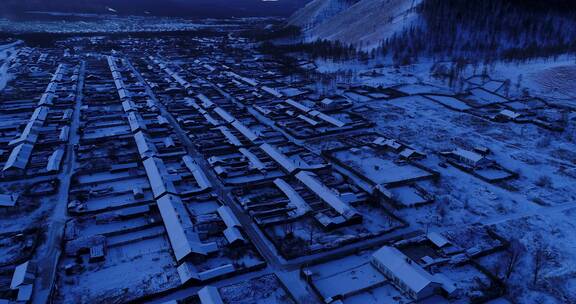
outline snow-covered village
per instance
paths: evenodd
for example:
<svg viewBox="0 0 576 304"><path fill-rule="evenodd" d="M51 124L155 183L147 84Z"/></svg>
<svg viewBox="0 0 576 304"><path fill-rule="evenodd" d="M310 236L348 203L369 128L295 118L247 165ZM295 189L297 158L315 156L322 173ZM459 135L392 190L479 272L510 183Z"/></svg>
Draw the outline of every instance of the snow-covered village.
<svg viewBox="0 0 576 304"><path fill-rule="evenodd" d="M27 303L282 304L455 304L576 303L576 45L576 6L569 1L555 0L543 6L537 1L389 0L241 1L230 13L198 0L199 15L169 14L157 8L157 0L142 1L141 13L128 11L115 0L104 1L96 8L60 7L8 0L9 14L0 14L0 304ZM175 0L159 3L183 11L187 6Z"/></svg>

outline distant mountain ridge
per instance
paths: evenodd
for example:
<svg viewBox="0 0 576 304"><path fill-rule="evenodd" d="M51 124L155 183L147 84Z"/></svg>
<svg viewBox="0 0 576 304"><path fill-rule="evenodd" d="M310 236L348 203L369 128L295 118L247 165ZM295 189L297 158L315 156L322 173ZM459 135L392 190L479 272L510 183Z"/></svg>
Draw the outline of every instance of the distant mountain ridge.
<svg viewBox="0 0 576 304"><path fill-rule="evenodd" d="M142 0L135 1L116 0L2 0L0 15L17 15L27 11L49 11L81 13L111 13L116 10L119 14L133 14L140 15L146 12L154 15L171 16L212 17L225 17L272 16L288 16L299 8L305 5L310 0L283 0L273 1L251 0Z"/></svg>

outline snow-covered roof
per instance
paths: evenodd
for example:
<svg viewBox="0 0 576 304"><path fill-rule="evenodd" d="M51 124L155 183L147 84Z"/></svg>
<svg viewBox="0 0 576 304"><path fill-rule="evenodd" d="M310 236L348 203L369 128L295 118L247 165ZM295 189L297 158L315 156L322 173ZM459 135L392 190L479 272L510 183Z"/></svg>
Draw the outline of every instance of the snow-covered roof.
<svg viewBox="0 0 576 304"><path fill-rule="evenodd" d="M14 271L11 282L10 287L10 289L14 290L18 288L26 282L30 264L30 260L17 266Z"/></svg>
<svg viewBox="0 0 576 304"><path fill-rule="evenodd" d="M47 87L46 91L44 92L51 93L55 93L57 89L58 85L57 83L53 82L51 82Z"/></svg>
<svg viewBox="0 0 576 304"><path fill-rule="evenodd" d="M187 155L186 155L182 158L185 164L185 165L190 171L193 175L197 183L201 189L207 189L212 187L211 183L210 182L206 176L204 172L200 167L200 166L195 163L191 156Z"/></svg>
<svg viewBox="0 0 576 304"><path fill-rule="evenodd" d="M328 123L340 128L341 126L342 128L345 124L345 123L331 116L327 115L323 113L321 113L316 117L323 120Z"/></svg>
<svg viewBox="0 0 576 304"><path fill-rule="evenodd" d="M270 114L272 111L261 107L261 106L256 105L252 106L258 111L263 114L266 115Z"/></svg>
<svg viewBox="0 0 576 304"><path fill-rule="evenodd" d="M285 102L299 110L305 113L312 111L312 109L302 104L291 99L286 99Z"/></svg>
<svg viewBox="0 0 576 304"><path fill-rule="evenodd" d="M39 106L46 105L52 105L52 101L54 97L54 94L49 92L45 92L41 97L39 102L38 103Z"/></svg>
<svg viewBox="0 0 576 304"><path fill-rule="evenodd" d="M289 201L288 205L294 208L294 217L298 217L306 214L311 211L310 207L306 202L298 193L295 189L282 179L278 178L279 179L274 180L274 184L288 197Z"/></svg>
<svg viewBox="0 0 576 304"><path fill-rule="evenodd" d="M430 232L427 234L427 238L435 245L440 248L441 248L451 243L444 237L444 236L437 232Z"/></svg>
<svg viewBox="0 0 576 304"><path fill-rule="evenodd" d="M193 263L186 261L181 264L181 265L177 267L177 271L180 279L181 284L184 284L191 280L198 280L200 279L196 268Z"/></svg>
<svg viewBox="0 0 576 304"><path fill-rule="evenodd" d="M240 80L252 86L257 86L258 84L258 83L255 79L244 77L234 73L231 73L233 77L235 77Z"/></svg>
<svg viewBox="0 0 576 304"><path fill-rule="evenodd" d="M144 167L155 198L157 198L167 193L175 193L176 191L174 186L171 181L164 178L169 176L169 175L163 161L155 157L150 157L143 161Z"/></svg>
<svg viewBox="0 0 576 304"><path fill-rule="evenodd" d="M301 114L300 113L297 117L307 123L313 126L315 126L319 124L319 122L312 119Z"/></svg>
<svg viewBox="0 0 576 304"><path fill-rule="evenodd" d="M284 95L277 90L272 88L271 88L267 86L262 86L261 89L266 92L274 96L275 97L280 98Z"/></svg>
<svg viewBox="0 0 576 304"><path fill-rule="evenodd" d="M3 207L10 207L15 206L16 202L17 202L18 196L17 194L0 194L0 206Z"/></svg>
<svg viewBox="0 0 576 304"><path fill-rule="evenodd" d="M141 131L139 131L134 134L134 138L136 142L138 151L140 156L142 160L146 159L146 158L154 156L156 152L156 149L154 145L147 139L145 134Z"/></svg>
<svg viewBox="0 0 576 304"><path fill-rule="evenodd" d="M521 114L510 110L508 110L506 109L501 111L498 113L504 116L508 117L512 119L515 119L521 116Z"/></svg>
<svg viewBox="0 0 576 304"><path fill-rule="evenodd" d="M253 168L261 171L266 169L266 165L254 154L250 151L244 148L240 148L239 151L241 153L247 158L249 162L251 167Z"/></svg>
<svg viewBox="0 0 576 304"><path fill-rule="evenodd" d="M203 281L207 280L226 275L232 273L236 271L234 265L229 263L221 266L217 267L198 273L198 275L199 279Z"/></svg>
<svg viewBox="0 0 576 304"><path fill-rule="evenodd" d="M198 295L201 304L224 304L224 303L217 288L212 286L206 286L198 291Z"/></svg>
<svg viewBox="0 0 576 304"><path fill-rule="evenodd" d="M3 171L5 171L12 168L25 169L29 161L33 149L33 145L28 143L22 143L15 147L14 147L9 157L4 166Z"/></svg>
<svg viewBox="0 0 576 304"><path fill-rule="evenodd" d="M49 112L49 108L45 106L38 106L34 111L30 119L30 121L34 121L37 120L41 121L45 121L47 117Z"/></svg>
<svg viewBox="0 0 576 304"><path fill-rule="evenodd" d="M14 145L19 144L23 142L26 142L34 144L37 140L41 129L43 125L43 121L37 120L29 120L21 134L18 138L10 142L9 141L9 145Z"/></svg>
<svg viewBox="0 0 576 304"><path fill-rule="evenodd" d="M66 126L62 127L60 132L59 135L59 140L62 141L68 141L69 136L70 128L69 126Z"/></svg>
<svg viewBox="0 0 576 304"><path fill-rule="evenodd" d="M317 110L313 110L307 113L310 117L311 117L315 118L321 114L321 112Z"/></svg>
<svg viewBox="0 0 576 304"><path fill-rule="evenodd" d="M74 112L74 110L70 109L68 109L64 111L62 115L62 120L67 120L67 121L71 119Z"/></svg>
<svg viewBox="0 0 576 304"><path fill-rule="evenodd" d="M316 195L344 217L347 219L351 219L352 218L360 215L354 208L350 206L346 203L341 200L339 196L317 179L313 173L302 171L295 175L297 179L301 182L309 189L316 194Z"/></svg>
<svg viewBox="0 0 576 304"><path fill-rule="evenodd" d="M106 56L107 62L111 70L114 71L116 70L116 65L114 61L116 59L112 56Z"/></svg>
<svg viewBox="0 0 576 304"><path fill-rule="evenodd" d="M386 138L382 137L378 137L372 141L373 144L378 145L384 145L387 140Z"/></svg>
<svg viewBox="0 0 576 304"><path fill-rule="evenodd" d="M204 113L202 114L207 122L214 126L216 126L220 125L219 121L215 119L209 114L208 113Z"/></svg>
<svg viewBox="0 0 576 304"><path fill-rule="evenodd" d="M61 163L64 155L64 149L62 148L58 148L60 149L55 150L49 158L46 170L49 172L56 171L56 172L60 170Z"/></svg>
<svg viewBox="0 0 576 304"><path fill-rule="evenodd" d="M163 142L166 148L167 147L174 147L176 145L172 137L170 136L168 136L164 138Z"/></svg>
<svg viewBox="0 0 576 304"><path fill-rule="evenodd" d="M160 115L157 116L157 121L159 125L169 124L169 122L164 116Z"/></svg>
<svg viewBox="0 0 576 304"><path fill-rule="evenodd" d="M229 143L235 146L239 146L238 147L243 145L241 141L233 134L231 132L228 128L224 126L221 126L217 128L222 133Z"/></svg>
<svg viewBox="0 0 576 304"><path fill-rule="evenodd" d="M236 120L232 115L222 108L218 107L217 107L213 109L214 112L219 115L222 119L228 123L231 123L235 121Z"/></svg>
<svg viewBox="0 0 576 304"><path fill-rule="evenodd" d="M65 69L63 64L59 64L51 80L51 82L57 82L62 80L63 74Z"/></svg>
<svg viewBox="0 0 576 304"><path fill-rule="evenodd" d="M179 75L176 73L172 73L171 75L173 79L181 85L184 86L188 85L188 82Z"/></svg>
<svg viewBox="0 0 576 304"><path fill-rule="evenodd" d="M320 103L325 105L329 105L335 102L334 101L334 100L329 98L325 98L321 100Z"/></svg>
<svg viewBox="0 0 576 304"><path fill-rule="evenodd" d="M195 96L202 102L202 106L206 109L207 109L215 105L208 97L202 94L199 94Z"/></svg>
<svg viewBox="0 0 576 304"><path fill-rule="evenodd" d="M139 130L143 130L143 131L147 130L146 124L139 114L136 112L130 112L128 115L128 119L130 127L132 132L138 132Z"/></svg>
<svg viewBox="0 0 576 304"><path fill-rule="evenodd" d="M123 111L127 113L133 111L137 111L137 107L136 106L132 100L126 100L122 102Z"/></svg>
<svg viewBox="0 0 576 304"><path fill-rule="evenodd" d="M242 226L239 221L230 208L230 207L223 205L225 206L218 207L217 212L221 219L223 220L227 227L240 227Z"/></svg>
<svg viewBox="0 0 576 304"><path fill-rule="evenodd" d="M389 246L384 246L373 254L372 258L378 266L376 267L383 267L389 271L396 278L404 284L407 288L416 293L418 293L434 282L431 275L397 249Z"/></svg>
<svg viewBox="0 0 576 304"><path fill-rule="evenodd" d="M476 163L483 159L484 157L481 155L471 151L466 150L459 148L455 149L457 150L452 151L452 152L454 155L470 161L474 163Z"/></svg>
<svg viewBox="0 0 576 304"><path fill-rule="evenodd" d="M120 99L123 100L128 99L130 96L129 92L126 89L122 88L123 89L119 89L118 92Z"/></svg>
<svg viewBox="0 0 576 304"><path fill-rule="evenodd" d="M289 173L292 173L298 169L297 167L292 160L291 160L285 155L274 147L267 143L260 146L260 148L270 157L276 162L286 171Z"/></svg>
<svg viewBox="0 0 576 304"><path fill-rule="evenodd" d="M194 231L194 227L189 215L181 199L177 195L167 194L156 200L164 224L175 256L178 262L179 262L191 253L206 255L219 249L216 243L202 243L199 237Z"/></svg>
<svg viewBox="0 0 576 304"><path fill-rule="evenodd" d="M202 66L209 71L212 72L216 70L217 69L212 66L208 64L203 64Z"/></svg>
<svg viewBox="0 0 576 304"><path fill-rule="evenodd" d="M224 235L230 245L239 241L242 242L246 241L244 237L238 228L239 227L228 227L223 231Z"/></svg>
<svg viewBox="0 0 576 304"><path fill-rule="evenodd" d="M251 142L257 141L255 140L258 139L258 134L257 136L254 132L239 121L233 121L231 125Z"/></svg>
<svg viewBox="0 0 576 304"><path fill-rule="evenodd" d="M22 285L18 290L17 298L17 302L22 303L27 303L31 300L32 296L33 288L34 284L25 284L27 285Z"/></svg>
<svg viewBox="0 0 576 304"><path fill-rule="evenodd" d="M400 149L402 145L395 140L393 139L389 139L382 137L377 137L372 143L379 146L386 146L391 148L395 150Z"/></svg>
<svg viewBox="0 0 576 304"><path fill-rule="evenodd" d="M194 108L195 109L199 110L200 108L200 107L196 102L196 101L191 98L187 97L185 100L185 104L188 106L190 106Z"/></svg>
<svg viewBox="0 0 576 304"><path fill-rule="evenodd" d="M416 153L418 153L414 150L409 148L405 148L407 149L403 149L400 153L400 157L401 156L405 158L409 158Z"/></svg>

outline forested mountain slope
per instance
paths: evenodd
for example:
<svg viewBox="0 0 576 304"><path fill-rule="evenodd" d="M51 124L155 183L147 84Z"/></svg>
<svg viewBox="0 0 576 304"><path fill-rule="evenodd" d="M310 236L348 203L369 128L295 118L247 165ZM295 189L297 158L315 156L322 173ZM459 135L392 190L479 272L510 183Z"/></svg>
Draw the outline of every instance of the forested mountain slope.
<svg viewBox="0 0 576 304"><path fill-rule="evenodd" d="M302 26L307 41L322 40L337 40L345 44L352 44L363 49L375 49L379 52L410 60L422 56L463 57L490 60L496 58L518 59L559 54L576 51L576 5L575 1L559 0L544 1L530 0L360 0L353 3L342 0L315 0L293 15L289 23Z"/></svg>
<svg viewBox="0 0 576 304"><path fill-rule="evenodd" d="M574 52L576 48L576 2L560 0L545 1L527 0L484 0L480 1L458 0L424 0L417 10L420 20L417 25L387 41L383 49L405 56L436 55L459 57L478 57L488 60L496 58L518 59Z"/></svg>

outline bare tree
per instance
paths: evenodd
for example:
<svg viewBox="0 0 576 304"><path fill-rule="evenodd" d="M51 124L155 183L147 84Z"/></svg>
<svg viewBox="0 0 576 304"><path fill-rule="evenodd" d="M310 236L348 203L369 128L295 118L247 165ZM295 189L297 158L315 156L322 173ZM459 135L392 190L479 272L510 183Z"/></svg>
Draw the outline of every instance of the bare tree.
<svg viewBox="0 0 576 304"><path fill-rule="evenodd" d="M503 85L504 95L507 97L509 97L510 89L511 85L511 81L512 80L508 79L504 81Z"/></svg>
<svg viewBox="0 0 576 304"><path fill-rule="evenodd" d="M515 238L511 240L509 245L506 251L505 266L505 279L508 280L517 267L522 256L525 252L525 248L523 244L519 240Z"/></svg>
<svg viewBox="0 0 576 304"><path fill-rule="evenodd" d="M316 226L315 223L311 220L307 222L307 227L309 231L309 246L312 247L316 230Z"/></svg>
<svg viewBox="0 0 576 304"><path fill-rule="evenodd" d="M552 263L556 260L556 254L551 247L543 242L541 238L538 238L534 241L536 242L536 246L535 250L533 254L533 263L534 267L533 272L533 285L537 284L543 268Z"/></svg>

